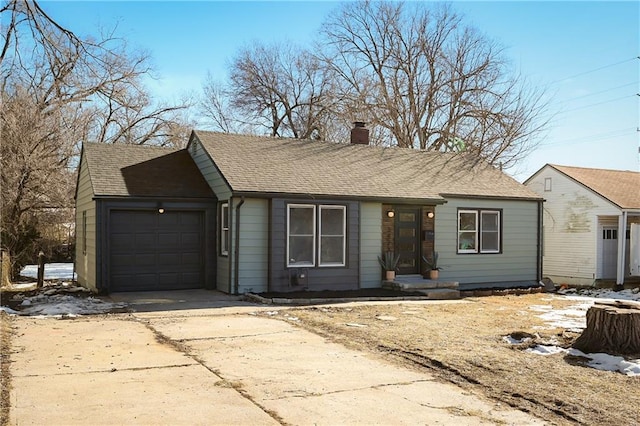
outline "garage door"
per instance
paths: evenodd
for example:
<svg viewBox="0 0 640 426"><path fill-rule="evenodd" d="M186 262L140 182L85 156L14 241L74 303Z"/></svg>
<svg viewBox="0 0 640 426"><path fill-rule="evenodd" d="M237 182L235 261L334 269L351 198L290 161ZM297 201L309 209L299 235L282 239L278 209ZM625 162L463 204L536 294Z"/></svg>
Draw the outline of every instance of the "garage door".
<svg viewBox="0 0 640 426"><path fill-rule="evenodd" d="M110 291L133 291L189 289L203 287L204 282L203 265L203 249L204 245L203 216L202 212L178 211L166 211L162 215L155 211L116 211L110 213L109 265Z"/></svg>

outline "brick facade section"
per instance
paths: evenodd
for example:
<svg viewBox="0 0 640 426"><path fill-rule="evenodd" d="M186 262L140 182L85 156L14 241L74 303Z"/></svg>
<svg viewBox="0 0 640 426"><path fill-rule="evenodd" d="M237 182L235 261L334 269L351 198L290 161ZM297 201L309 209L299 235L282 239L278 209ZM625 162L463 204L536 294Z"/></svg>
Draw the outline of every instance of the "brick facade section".
<svg viewBox="0 0 640 426"><path fill-rule="evenodd" d="M395 251L394 244L394 218L389 218L387 214L388 211L393 210L393 205L383 204L382 207L382 248L383 252L391 251Z"/></svg>
<svg viewBox="0 0 640 426"><path fill-rule="evenodd" d="M422 206L422 219L421 252L421 256L430 257L434 250L435 249L433 240L427 241L423 239L424 231L435 231L434 223L435 221L435 206ZM423 264L424 262L420 259L421 266L420 270L423 274L425 267ZM429 219L428 214L429 212L434 212L434 217Z"/></svg>

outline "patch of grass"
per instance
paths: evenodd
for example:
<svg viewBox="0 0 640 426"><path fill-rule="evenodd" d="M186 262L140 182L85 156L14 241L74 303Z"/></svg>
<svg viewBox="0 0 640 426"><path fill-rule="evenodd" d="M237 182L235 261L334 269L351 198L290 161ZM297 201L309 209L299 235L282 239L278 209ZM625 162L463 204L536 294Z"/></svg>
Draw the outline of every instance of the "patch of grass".
<svg viewBox="0 0 640 426"><path fill-rule="evenodd" d="M578 335L559 328L551 328L537 315L541 313L528 308L533 305L552 305L556 308L564 308L578 303L544 294L532 294L523 296L504 296L467 299L468 303L439 304L423 303L411 303L341 307L333 306L299 308L287 312L299 318L298 324L327 338L357 349L376 353L393 362L411 368L428 371L435 376L537 416L554 424L601 424L636 425L640 398L638 378L583 367L567 356L561 354L542 356L523 351L533 343L553 343L568 348ZM501 339L514 332L536 336L533 342L512 346ZM376 319L381 316L397 318L393 321ZM365 327L347 326L354 323Z"/></svg>

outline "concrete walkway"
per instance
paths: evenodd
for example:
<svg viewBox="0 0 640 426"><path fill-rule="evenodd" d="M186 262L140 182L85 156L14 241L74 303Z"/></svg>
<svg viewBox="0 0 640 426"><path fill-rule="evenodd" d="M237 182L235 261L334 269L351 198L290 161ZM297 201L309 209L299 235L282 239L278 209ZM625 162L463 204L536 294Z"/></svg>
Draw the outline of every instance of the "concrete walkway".
<svg viewBox="0 0 640 426"><path fill-rule="evenodd" d="M247 305L223 308L174 311L87 317L74 320L15 318L17 329L13 341L10 425L163 424L253 424L333 425L340 424L449 424L453 425L502 424L544 424L540 420L465 392L456 386L437 382L430 375L399 368L373 356L345 348L289 323L250 312Z"/></svg>

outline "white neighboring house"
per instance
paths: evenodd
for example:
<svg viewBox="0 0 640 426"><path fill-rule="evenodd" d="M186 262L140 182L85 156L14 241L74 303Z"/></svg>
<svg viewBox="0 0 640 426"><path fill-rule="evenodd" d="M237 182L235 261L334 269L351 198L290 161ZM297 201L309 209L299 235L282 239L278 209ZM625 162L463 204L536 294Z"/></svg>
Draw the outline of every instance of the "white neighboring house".
<svg viewBox="0 0 640 426"><path fill-rule="evenodd" d="M525 185L544 197L543 234L543 274L558 283L589 285L600 279L615 279L617 284L623 284L625 279L631 275L640 276L640 172L562 166L547 164L525 181Z"/></svg>

